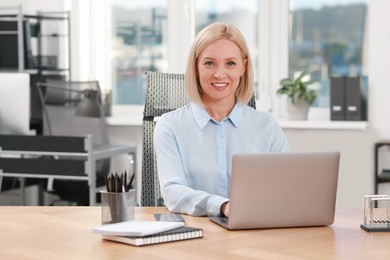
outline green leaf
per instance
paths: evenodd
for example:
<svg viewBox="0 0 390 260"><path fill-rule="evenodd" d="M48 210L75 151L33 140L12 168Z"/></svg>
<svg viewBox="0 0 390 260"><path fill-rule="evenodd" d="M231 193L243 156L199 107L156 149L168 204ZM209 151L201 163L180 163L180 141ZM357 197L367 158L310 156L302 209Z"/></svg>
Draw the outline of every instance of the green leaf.
<svg viewBox="0 0 390 260"><path fill-rule="evenodd" d="M280 81L280 85L285 86L290 86L294 84L294 82L290 79L284 79Z"/></svg>
<svg viewBox="0 0 390 260"><path fill-rule="evenodd" d="M296 104L300 98L304 98L310 105L313 104L317 96L317 90L312 89L308 87L319 80L310 80L303 82L302 80L305 76L310 74L310 72L306 70L301 72L299 76L295 79L288 78L282 79L279 83L281 87L277 90L277 94L282 95L287 95L293 104Z"/></svg>

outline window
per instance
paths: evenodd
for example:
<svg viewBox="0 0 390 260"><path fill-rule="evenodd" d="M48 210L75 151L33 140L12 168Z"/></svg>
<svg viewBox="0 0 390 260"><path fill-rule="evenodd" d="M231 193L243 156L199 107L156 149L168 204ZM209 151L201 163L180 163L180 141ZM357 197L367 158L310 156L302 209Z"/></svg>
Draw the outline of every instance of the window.
<svg viewBox="0 0 390 260"><path fill-rule="evenodd" d="M166 72L168 67L166 38L167 32L167 0L130 1L112 0L111 13L112 39L111 44L112 72L111 76L112 96L112 104L127 105L131 104L136 105L143 104L145 99L145 92L146 88L144 80L144 75L146 70Z"/></svg>
<svg viewBox="0 0 390 260"><path fill-rule="evenodd" d="M189 48L193 38L203 27L213 22L220 21L232 23L240 28L247 40L254 62L255 69L257 69L258 29L258 0L247 1L243 4L232 0L227 1L219 0L198 0L186 5L180 1L152 0L144 1L137 4L133 2L129 3L118 0L111 0L111 20L112 40L111 47L112 71L111 75L112 101L113 105L142 105L145 99L145 87L144 74L146 70L183 73ZM195 14L194 21L190 21L188 27L181 27L171 21L177 17L168 17L171 11L175 9L174 16L182 16L178 21L186 21L188 14ZM177 62L172 59L180 59L185 61L179 66L169 65ZM172 49L180 53L174 55L168 53ZM189 30L192 34L185 34L179 31ZM188 40L180 42L183 35ZM179 45L189 45L183 47ZM167 36L169 31L171 35Z"/></svg>
<svg viewBox="0 0 390 260"><path fill-rule="evenodd" d="M314 106L321 108L329 108L329 79L330 75L366 75L368 69L365 61L366 37L366 17L368 0L323 0L315 1L293 0L247 0L243 1L227 0L156 0L134 1L111 0L99 1L78 1L83 10L75 11L84 19L90 9L90 25L95 25L94 32L85 32L96 38L83 49L95 48L94 52L90 50L88 58L77 57L80 61L79 71L90 69L83 74L103 82L103 88L111 89L113 115L141 115L145 98L144 71L151 70L165 72L184 73L189 49L196 34L205 26L213 22L220 21L235 24L243 33L248 43L253 61L258 102L257 108L271 112L277 117L283 117L283 100L275 94L281 79L303 70L310 70L312 79L318 79L319 96ZM103 19L102 11L98 15L84 3L94 6L104 2L106 7L102 6L98 10L104 10L107 18ZM96 45L103 41L97 39L103 39L108 42L99 49ZM108 53L106 60L101 59L102 53ZM84 60L90 60L89 67ZM102 64L106 65L105 69L101 70ZM82 24L77 24L78 28L82 28Z"/></svg>
<svg viewBox="0 0 390 260"><path fill-rule="evenodd" d="M348 76L365 75L367 70L364 58L366 28L367 0L341 0L335 1L331 0L313 1L290 0L290 16L291 20L289 64L289 74L292 75L299 71L307 70L311 71L311 78L319 80L318 87L318 96L313 106L320 107L330 107L330 76Z"/></svg>

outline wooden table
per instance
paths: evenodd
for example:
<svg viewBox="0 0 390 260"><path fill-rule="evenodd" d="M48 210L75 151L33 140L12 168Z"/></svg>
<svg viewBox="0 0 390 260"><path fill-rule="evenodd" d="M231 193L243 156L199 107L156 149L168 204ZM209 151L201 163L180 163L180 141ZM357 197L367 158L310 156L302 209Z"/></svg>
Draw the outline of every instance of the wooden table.
<svg viewBox="0 0 390 260"><path fill-rule="evenodd" d="M390 233L368 233L360 229L363 218L362 209L338 211L335 222L332 226L325 227L271 229L239 231L228 231L210 222L207 218L184 216L187 225L204 228L204 238L140 247L135 247L128 245L102 240L100 235L92 234L92 228L101 224L100 207L34 207L2 206L0 210L0 259L128 259L238 259L386 259L390 259ZM153 213L166 213L166 208L136 208L136 219L153 220Z"/></svg>

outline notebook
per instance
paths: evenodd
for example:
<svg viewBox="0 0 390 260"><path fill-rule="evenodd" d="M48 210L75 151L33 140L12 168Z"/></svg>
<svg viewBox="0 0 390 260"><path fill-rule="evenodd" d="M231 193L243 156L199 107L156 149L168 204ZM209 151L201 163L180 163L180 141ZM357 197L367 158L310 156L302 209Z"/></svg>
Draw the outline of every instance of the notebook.
<svg viewBox="0 0 390 260"><path fill-rule="evenodd" d="M96 227L93 228L93 233L98 234L107 235L130 236L145 236L154 234L174 229L185 225L183 222L168 222L150 221L130 220L132 221L121 222L113 224L109 224Z"/></svg>
<svg viewBox="0 0 390 260"><path fill-rule="evenodd" d="M136 246L141 246L153 244L171 242L175 241L192 239L199 238L203 237L203 230L199 228L190 227L186 226L182 226L182 227L152 235L142 237L120 236L111 236L103 235L103 239L108 240L119 242Z"/></svg>
<svg viewBox="0 0 390 260"><path fill-rule="evenodd" d="M234 155L232 159L232 167L230 201L229 218L223 217L208 217L214 222L228 229L247 229L314 226L331 225L334 221L340 154L339 152L317 152L315 153L277 153Z"/></svg>

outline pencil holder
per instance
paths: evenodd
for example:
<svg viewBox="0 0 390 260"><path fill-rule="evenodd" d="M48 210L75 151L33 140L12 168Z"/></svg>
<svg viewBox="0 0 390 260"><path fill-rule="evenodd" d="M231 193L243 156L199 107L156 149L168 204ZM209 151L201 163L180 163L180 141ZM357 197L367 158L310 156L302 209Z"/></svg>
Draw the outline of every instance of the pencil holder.
<svg viewBox="0 0 390 260"><path fill-rule="evenodd" d="M134 209L136 205L136 196L135 191L136 190L132 189L126 192L112 192L102 191L100 192L101 196L101 210L102 224L109 224L127 221L134 219Z"/></svg>

